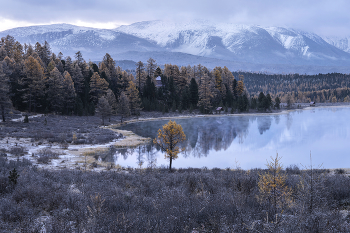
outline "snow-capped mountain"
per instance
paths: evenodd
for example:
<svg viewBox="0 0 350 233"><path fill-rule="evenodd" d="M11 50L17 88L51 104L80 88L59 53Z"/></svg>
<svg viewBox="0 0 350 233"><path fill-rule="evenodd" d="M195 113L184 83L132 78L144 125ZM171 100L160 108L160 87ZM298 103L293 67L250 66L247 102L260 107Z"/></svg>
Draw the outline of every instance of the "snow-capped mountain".
<svg viewBox="0 0 350 233"><path fill-rule="evenodd" d="M350 36L348 37L323 37L324 40L328 43L336 47L341 50L346 51L344 52L350 53Z"/></svg>
<svg viewBox="0 0 350 233"><path fill-rule="evenodd" d="M321 37L315 34L287 28L277 27L265 27L250 25L238 25L226 23L216 24L206 21L197 20L185 23L164 21L151 21L135 23L127 26L121 26L113 30L89 28L65 24L61 24L41 26L22 27L0 32L0 37L11 35L22 43L48 42L55 53L61 52L66 56L73 56L75 52L81 51L86 60L100 61L107 52L116 60L122 60L145 61L150 57L154 58L161 65L167 63L182 65L195 65L200 63L210 68L217 66L226 66L234 70L311 73L328 72L350 72L350 51L349 40L338 40Z"/></svg>
<svg viewBox="0 0 350 233"><path fill-rule="evenodd" d="M269 64L282 64L309 65L314 64L316 61L318 65L329 65L329 63L337 63L349 60L349 54L331 45L315 34L279 27L267 27L227 24L229 23L215 24L205 21L193 21L189 23L183 23L160 21L147 21L119 27L115 31L122 32L146 39L155 43L168 51L181 52L195 55L234 61L240 61Z"/></svg>
<svg viewBox="0 0 350 233"><path fill-rule="evenodd" d="M96 61L101 60L106 53L115 54L135 50L142 52L155 51L159 50L158 46L144 39L140 38L120 32L113 31L113 30L82 27L66 24L52 24L54 25L49 25L25 27L16 28L0 32L0 37L10 35L20 42L34 45L37 42L42 43L46 41L50 44L52 50L56 53L61 52L66 56L73 56L77 51L81 51L86 60L94 60Z"/></svg>

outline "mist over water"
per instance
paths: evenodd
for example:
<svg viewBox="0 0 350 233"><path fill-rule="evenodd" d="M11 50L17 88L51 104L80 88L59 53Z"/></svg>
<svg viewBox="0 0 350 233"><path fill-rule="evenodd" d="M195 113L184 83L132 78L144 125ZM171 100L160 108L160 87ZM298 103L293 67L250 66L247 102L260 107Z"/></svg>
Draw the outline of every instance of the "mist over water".
<svg viewBox="0 0 350 233"><path fill-rule="evenodd" d="M208 117L197 117L181 119L172 119L182 126L187 139L183 144L185 151L179 154L179 158L173 161L173 167L178 168L194 167L199 168L205 167L210 168L233 168L240 167L244 169L259 168L265 168L266 161L278 154L282 157L281 161L285 167L295 164L300 167L310 165L310 151L312 155L312 164L320 165L324 168L345 168L350 167L350 107L335 107L333 108L315 108L288 112L279 114L268 114ZM152 166L169 166L169 161L164 158L164 153L151 143L135 148L110 148L109 156L100 159L127 167L138 167L141 163L143 167ZM121 129L128 130L145 137L155 138L158 130L169 120L158 120L145 122L133 123L121 127Z"/></svg>

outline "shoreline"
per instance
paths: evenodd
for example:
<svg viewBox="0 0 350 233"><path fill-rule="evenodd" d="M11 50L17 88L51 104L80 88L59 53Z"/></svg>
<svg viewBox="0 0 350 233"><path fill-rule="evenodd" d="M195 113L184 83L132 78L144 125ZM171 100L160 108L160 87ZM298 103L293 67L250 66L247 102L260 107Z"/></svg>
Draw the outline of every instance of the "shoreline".
<svg viewBox="0 0 350 233"><path fill-rule="evenodd" d="M8 150L15 145L15 143L28 149L28 153L20 158L25 158L30 160L33 164L33 166L44 169L51 169L55 170L60 169L77 169L84 170L87 165L87 170L94 171L110 170L121 169L116 164L112 165L111 163L97 160L94 160L93 155L107 151L110 146L114 146L118 148L131 148L149 143L152 139L140 136L131 131L117 129L123 125L132 123L152 121L162 120L183 119L195 117L232 117L247 116L272 115L287 114L294 111L318 109L323 108L346 108L350 107L350 104L321 104L314 107L307 106L305 105L300 108L286 109L277 110L270 112L251 112L228 114L210 114L206 115L200 114L178 114L170 116L157 116L126 120L122 123L112 124L108 126L103 126L99 128L111 130L119 134L123 134L123 138L111 141L107 143L99 144L88 144L82 145L70 144L67 149L60 148L60 144L55 144L44 142L39 145L28 138L21 138L20 140L10 137L6 137L1 140L0 141L3 146L0 147ZM60 154L58 159L54 159L48 164L42 164L38 163L33 155L43 148L49 148L59 153ZM346 174L350 174L350 168L337 168L328 170L333 171L339 169L344 169ZM18 157L13 155L8 155L8 159L12 160ZM92 164L97 164L97 167L93 167Z"/></svg>
<svg viewBox="0 0 350 233"><path fill-rule="evenodd" d="M272 115L287 114L290 112L301 110L309 110L317 108L317 109L322 108L333 108L350 107L350 103L338 103L334 104L330 103L320 103L315 106L310 106L309 104L301 103L295 103L302 106L299 108L292 108L290 109L282 108L278 110L273 110L270 112L261 112L257 111L251 112L233 113L211 114L198 114L194 113L188 114L182 114L177 112L173 113L175 115L169 116L158 116L143 118L134 118L126 120L121 123L113 124L107 127L120 127L127 124L139 122L155 121L159 120L184 119L194 117L213 117L236 116L251 116L268 115ZM149 113L154 113L152 112L146 112Z"/></svg>

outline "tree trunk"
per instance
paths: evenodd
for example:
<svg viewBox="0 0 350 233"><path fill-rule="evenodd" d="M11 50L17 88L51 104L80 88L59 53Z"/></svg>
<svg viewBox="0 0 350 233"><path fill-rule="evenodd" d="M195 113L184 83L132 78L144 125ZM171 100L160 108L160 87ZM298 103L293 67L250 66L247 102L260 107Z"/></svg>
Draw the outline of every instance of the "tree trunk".
<svg viewBox="0 0 350 233"><path fill-rule="evenodd" d="M2 119L4 123L5 121L5 109L4 105L1 105L1 109Z"/></svg>
<svg viewBox="0 0 350 233"><path fill-rule="evenodd" d="M170 156L170 164L169 169L171 172L172 162L172 156Z"/></svg>

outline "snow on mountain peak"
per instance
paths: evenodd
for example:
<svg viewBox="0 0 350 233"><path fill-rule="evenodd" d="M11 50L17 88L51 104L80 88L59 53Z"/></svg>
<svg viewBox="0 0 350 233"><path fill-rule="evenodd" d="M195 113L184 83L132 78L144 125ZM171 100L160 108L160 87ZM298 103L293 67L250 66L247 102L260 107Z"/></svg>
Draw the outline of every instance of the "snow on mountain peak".
<svg viewBox="0 0 350 233"><path fill-rule="evenodd" d="M119 27L113 30L82 27L66 24L58 24L17 28L0 32L1 36L9 34L22 43L32 43L48 41L55 52L63 52L70 55L80 50L91 57L87 58L98 60L107 52L119 59L137 60L152 57L157 60L168 56L171 63L179 63L193 60L192 54L200 58L206 57L206 62L211 63L216 59L220 59L219 63L228 62L247 62L251 64L283 64L304 65L308 64L315 65L348 64L350 60L350 37L345 39L327 38L322 38L315 34L284 27L264 27L256 25L249 25L226 23L214 23L204 20L194 20L186 22L178 22L157 20L140 22L129 25Z"/></svg>

